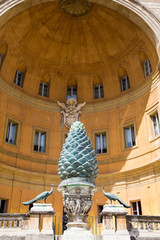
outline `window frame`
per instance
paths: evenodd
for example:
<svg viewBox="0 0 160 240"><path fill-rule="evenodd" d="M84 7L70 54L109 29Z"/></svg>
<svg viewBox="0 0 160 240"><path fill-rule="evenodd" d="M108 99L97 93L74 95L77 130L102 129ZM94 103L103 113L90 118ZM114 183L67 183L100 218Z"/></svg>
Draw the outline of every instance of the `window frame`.
<svg viewBox="0 0 160 240"><path fill-rule="evenodd" d="M31 151L36 154L38 154L47 155L48 153L48 141L49 137L48 134L49 136L49 131L46 129L38 127L33 127L33 131L32 142L32 149ZM40 133L44 133L46 134L45 137L45 151L43 152L34 150L35 148L35 138L36 132Z"/></svg>
<svg viewBox="0 0 160 240"><path fill-rule="evenodd" d="M6 199L0 199L0 209L0 213L7 213L8 205L8 201L10 200ZM2 207L1 206L2 205L1 202L2 201L6 202L4 203L3 212L1 211Z"/></svg>
<svg viewBox="0 0 160 240"><path fill-rule="evenodd" d="M152 72L152 66L150 61L148 57L143 63L143 66L145 78L147 78Z"/></svg>
<svg viewBox="0 0 160 240"><path fill-rule="evenodd" d="M129 79L128 75L121 77L120 80L121 88L121 92L124 92L130 89L131 88ZM127 88L123 89L123 82L121 81L125 80L125 87Z"/></svg>
<svg viewBox="0 0 160 240"><path fill-rule="evenodd" d="M23 88L24 74L24 73L18 70L17 69L15 75L14 80L14 84L19 87ZM20 74L21 75L20 84L18 84L19 79L19 75L17 74Z"/></svg>
<svg viewBox="0 0 160 240"><path fill-rule="evenodd" d="M40 82L39 88L38 95L42 97L49 98L49 84L45 82ZM46 85L47 87L47 95L45 95L45 89L44 91L45 87ZM40 94L40 90L41 90L41 93L43 94ZM42 85L42 86L41 87L41 85ZM41 88L42 89L40 89L40 88Z"/></svg>
<svg viewBox="0 0 160 240"><path fill-rule="evenodd" d="M160 125L158 112L157 110L154 114L150 115L150 116L152 123L152 127L154 135L154 137L158 137L160 134ZM156 116L155 119L156 117L156 122L158 130L158 133L156 133L156 129L155 125L153 121L153 117Z"/></svg>
<svg viewBox="0 0 160 240"><path fill-rule="evenodd" d="M158 105L160 103L156 103L153 107L152 105L151 108L147 110L148 125L149 127L148 126L149 132L149 141L151 142L159 138L160 136L160 113ZM154 134L154 128L152 120L152 116L154 116L157 112L159 119L159 134L157 135Z"/></svg>
<svg viewBox="0 0 160 240"><path fill-rule="evenodd" d="M122 149L123 151L137 148L138 146L137 134L136 125L136 121L134 120L132 121L131 121L121 125L121 129L122 143ZM134 135L135 141L135 145L128 147L126 147L126 141L125 132L125 128L128 128L133 126L134 128L134 133L135 137Z"/></svg>
<svg viewBox="0 0 160 240"><path fill-rule="evenodd" d="M95 100L104 98L104 89L103 84L95 84L97 85L93 85L93 97ZM97 92L96 94L95 90L98 86L98 97L96 97L96 96ZM103 90L103 93L101 97L101 94L101 86Z"/></svg>
<svg viewBox="0 0 160 240"><path fill-rule="evenodd" d="M141 217L142 213L142 206L141 201L139 198L138 200L134 200L130 201L131 209L131 211L132 215L139 216L140 215ZM136 203L136 212L139 214L134 214L133 205L133 203ZM139 205L138 204L140 201L140 208L139 210Z"/></svg>
<svg viewBox="0 0 160 240"><path fill-rule="evenodd" d="M4 143L10 145L8 146L18 147L19 145L20 139L21 123L20 121L9 116L7 116L6 121L4 135ZM13 144L7 141L6 142L8 127L8 123L10 122L16 124L17 124L16 134L15 139L16 137L15 143L13 143ZM9 131L11 131L10 129Z"/></svg>
<svg viewBox="0 0 160 240"><path fill-rule="evenodd" d="M76 100L77 102L78 96L78 90L77 86L67 86L67 99L66 97L67 100L72 98ZM71 88L70 91L71 91L71 95L68 94L69 88ZM74 91L74 87L76 90L76 96L74 93L73 95ZM75 95L76 97L77 98L72 97Z"/></svg>
<svg viewBox="0 0 160 240"><path fill-rule="evenodd" d="M107 129L97 130L98 131L93 131L93 145L95 152L95 154L97 154L97 156L100 156L109 154L109 140L108 131L108 127ZM96 135L99 135L104 134L105 132L106 138L106 152L98 153L97 153L96 148Z"/></svg>

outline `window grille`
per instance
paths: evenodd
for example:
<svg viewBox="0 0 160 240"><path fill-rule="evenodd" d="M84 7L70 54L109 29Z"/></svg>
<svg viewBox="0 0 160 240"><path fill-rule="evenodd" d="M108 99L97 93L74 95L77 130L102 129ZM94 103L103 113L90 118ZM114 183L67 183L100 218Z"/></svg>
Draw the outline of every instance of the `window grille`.
<svg viewBox="0 0 160 240"><path fill-rule="evenodd" d="M121 79L121 90L122 92L128 90L130 87L129 77L127 76L123 77Z"/></svg>
<svg viewBox="0 0 160 240"><path fill-rule="evenodd" d="M107 151L106 135L106 133L102 133L100 134L96 134L96 151L97 155L99 153L106 153Z"/></svg>
<svg viewBox="0 0 160 240"><path fill-rule="evenodd" d="M152 70L151 64L148 58L144 63L144 69L145 77L149 76L151 74Z"/></svg>
<svg viewBox="0 0 160 240"><path fill-rule="evenodd" d="M46 132L44 132L36 131L35 134L34 149L34 151L41 152L45 152L46 144Z"/></svg>
<svg viewBox="0 0 160 240"><path fill-rule="evenodd" d="M41 96L48 97L49 95L49 85L46 83L42 82L40 83L39 92L40 97Z"/></svg>
<svg viewBox="0 0 160 240"><path fill-rule="evenodd" d="M74 87L70 86L72 87L67 87L67 100L71 98L75 98L73 99L77 100L77 87Z"/></svg>
<svg viewBox="0 0 160 240"><path fill-rule="evenodd" d="M95 85L94 88L94 99L104 98L104 96L103 85Z"/></svg>
<svg viewBox="0 0 160 240"><path fill-rule="evenodd" d="M135 135L134 126L132 125L133 126L126 127L124 128L125 136L125 147L128 148L133 146L136 145L135 139Z"/></svg>
<svg viewBox="0 0 160 240"><path fill-rule="evenodd" d="M6 137L6 142L16 145L16 141L17 135L18 124L11 121L8 122Z"/></svg>
<svg viewBox="0 0 160 240"><path fill-rule="evenodd" d="M157 111L155 114L151 116L151 118L153 126L154 136L158 136L160 134L160 130L159 117Z"/></svg>
<svg viewBox="0 0 160 240"><path fill-rule="evenodd" d="M23 73L17 70L15 76L14 82L17 86L22 87L23 83Z"/></svg>

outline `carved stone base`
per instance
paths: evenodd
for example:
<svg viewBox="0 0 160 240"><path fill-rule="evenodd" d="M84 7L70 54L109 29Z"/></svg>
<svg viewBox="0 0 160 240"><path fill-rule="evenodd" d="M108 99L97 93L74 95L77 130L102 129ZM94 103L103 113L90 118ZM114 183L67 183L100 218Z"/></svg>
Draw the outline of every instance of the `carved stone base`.
<svg viewBox="0 0 160 240"><path fill-rule="evenodd" d="M87 217L92 205L92 197L96 188L96 186L92 183L80 178L74 178L66 181L62 181L62 182L59 186L58 191L62 192L63 198L63 202L64 210L67 214L68 220L67 229L64 233L64 238L62 239L69 240L78 239L82 240L83 235L84 239L88 239L88 240L92 239L93 235L89 230L88 232L88 226L86 220Z"/></svg>

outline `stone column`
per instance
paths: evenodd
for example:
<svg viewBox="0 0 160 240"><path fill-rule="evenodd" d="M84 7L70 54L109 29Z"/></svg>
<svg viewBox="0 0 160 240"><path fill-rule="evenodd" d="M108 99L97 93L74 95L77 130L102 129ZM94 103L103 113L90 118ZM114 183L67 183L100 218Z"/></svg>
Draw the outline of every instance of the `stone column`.
<svg viewBox="0 0 160 240"><path fill-rule="evenodd" d="M103 220L103 227L102 236L102 240L130 240L129 232L127 230L126 220L126 216L127 212L124 209L122 205L106 205L108 204L104 205L102 212Z"/></svg>

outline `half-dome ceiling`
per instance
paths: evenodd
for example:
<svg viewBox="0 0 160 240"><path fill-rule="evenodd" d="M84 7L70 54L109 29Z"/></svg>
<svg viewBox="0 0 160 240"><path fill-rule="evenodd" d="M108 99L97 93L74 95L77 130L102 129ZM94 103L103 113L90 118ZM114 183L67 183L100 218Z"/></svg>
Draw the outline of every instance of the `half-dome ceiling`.
<svg viewBox="0 0 160 240"><path fill-rule="evenodd" d="M143 37L143 35L135 25L123 17L113 11L98 5L94 5L91 11L85 16L76 18L66 14L60 8L56 2L48 3L34 7L18 15L8 22L1 30L0 36L8 42L12 41L12 48L11 50L12 54L18 55L18 51L20 51L20 55L31 55L35 62L39 59L48 64L59 66L81 67L85 69L93 65L101 66L105 63L113 62L127 54L129 54L132 49L133 44L140 41Z"/></svg>

